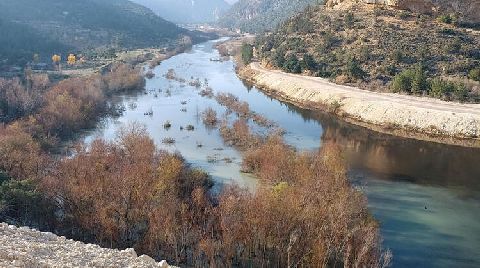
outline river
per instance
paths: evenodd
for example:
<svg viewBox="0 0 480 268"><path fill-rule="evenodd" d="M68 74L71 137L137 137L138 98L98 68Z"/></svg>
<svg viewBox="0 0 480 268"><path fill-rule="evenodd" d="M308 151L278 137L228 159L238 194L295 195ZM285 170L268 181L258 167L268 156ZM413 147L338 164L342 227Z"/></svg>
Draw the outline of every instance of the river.
<svg viewBox="0 0 480 268"><path fill-rule="evenodd" d="M233 61L216 61L220 54L212 47L214 40L193 47L191 51L170 58L154 69L155 77L147 80L146 91L138 94L118 96L118 101L125 105L125 112L119 118L108 118L101 122L96 129L88 133L85 139L87 143L96 138L113 139L121 126L134 122L143 123L160 148L181 153L189 163L210 173L219 190L223 184L235 183L255 190L257 179L239 172L241 157L239 152L224 144L217 130L205 128L199 115L208 107L212 107L220 115L226 110L217 104L215 100L200 96L197 88L163 77L169 69L174 69L177 75L186 79L199 78L203 83L206 79L214 92L230 92L249 103L250 109L274 121L285 130L287 142L301 150L312 150L320 148L324 142L334 141L343 148L351 168L349 174L353 183L367 194L370 209L380 224L385 247L391 249L394 255L393 267L480 267L480 154L480 150L406 139L378 133L347 123L327 114L304 110L271 98L255 88L241 81L236 75ZM164 138L174 138L176 142L172 146L161 143ZM187 124L195 127L193 131L186 131ZM168 120L172 127L165 130L164 125Z"/></svg>

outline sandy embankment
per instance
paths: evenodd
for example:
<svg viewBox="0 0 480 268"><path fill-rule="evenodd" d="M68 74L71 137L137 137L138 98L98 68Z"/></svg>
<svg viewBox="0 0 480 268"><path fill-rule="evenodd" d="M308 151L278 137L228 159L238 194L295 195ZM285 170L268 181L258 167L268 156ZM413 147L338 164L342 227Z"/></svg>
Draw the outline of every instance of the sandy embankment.
<svg viewBox="0 0 480 268"><path fill-rule="evenodd" d="M353 87L338 85L321 78L290 74L275 70L264 69L259 63L254 63L239 71L239 75L275 97L309 109L319 109L336 113L346 121L375 130L400 136L452 144L475 147L480 147L480 104L464 104L444 101L423 97L410 96L398 94L373 92Z"/></svg>

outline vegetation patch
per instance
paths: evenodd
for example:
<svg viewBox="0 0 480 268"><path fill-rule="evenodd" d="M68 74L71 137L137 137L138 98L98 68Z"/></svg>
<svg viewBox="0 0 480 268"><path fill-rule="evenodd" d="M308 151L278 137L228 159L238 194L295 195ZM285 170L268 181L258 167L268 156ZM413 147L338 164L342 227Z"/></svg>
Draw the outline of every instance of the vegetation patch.
<svg viewBox="0 0 480 268"><path fill-rule="evenodd" d="M381 7L374 8L361 2L345 8L327 8L321 5L313 5L284 23L273 31L259 36L255 44L258 59L270 67L293 73L299 73L327 78L341 84L349 84L371 90L400 92L421 96L429 96L446 100L468 102L479 102L479 85L470 83L479 80L480 52L478 35L457 25L455 16L449 15L435 17L424 15L415 16L408 13ZM454 82L454 90L438 92L438 82L435 89L430 88L437 79Z"/></svg>

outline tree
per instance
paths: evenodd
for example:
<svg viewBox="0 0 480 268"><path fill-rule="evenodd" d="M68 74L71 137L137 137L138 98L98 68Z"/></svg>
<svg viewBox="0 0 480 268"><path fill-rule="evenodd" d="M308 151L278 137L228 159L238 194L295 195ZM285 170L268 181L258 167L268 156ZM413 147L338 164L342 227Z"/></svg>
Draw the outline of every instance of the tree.
<svg viewBox="0 0 480 268"><path fill-rule="evenodd" d="M253 46L249 44L243 44L241 50L241 54L243 63L246 65L250 64L252 62L253 56Z"/></svg>
<svg viewBox="0 0 480 268"><path fill-rule="evenodd" d="M69 54L68 58L67 59L67 63L70 65L74 65L76 62L76 56L73 54Z"/></svg>
<svg viewBox="0 0 480 268"><path fill-rule="evenodd" d="M427 77L423 67L424 66L418 65L413 68L407 69L396 75L394 78L391 86L394 92L406 92L410 93L419 94L423 92L428 91L428 86Z"/></svg>
<svg viewBox="0 0 480 268"><path fill-rule="evenodd" d="M355 58L349 58L347 62L346 69L346 74L351 78L358 79L362 79L366 76L366 72L364 71L363 70Z"/></svg>
<svg viewBox="0 0 480 268"><path fill-rule="evenodd" d="M456 83L454 87L453 96L456 100L461 101L465 101L468 97L469 90L467 88L464 83Z"/></svg>
<svg viewBox="0 0 480 268"><path fill-rule="evenodd" d="M39 54L35 53L33 56L33 62L36 64L40 62L40 58Z"/></svg>
<svg viewBox="0 0 480 268"><path fill-rule="evenodd" d="M288 55L284 63L283 68L285 71L293 73L301 73L302 71L301 65L297 57L294 53L292 53Z"/></svg>
<svg viewBox="0 0 480 268"><path fill-rule="evenodd" d="M53 60L54 64L58 64L61 60L61 56L56 54L55 53L52 57L52 62Z"/></svg>
<svg viewBox="0 0 480 268"><path fill-rule="evenodd" d="M439 78L434 78L430 83L429 95L436 98L441 98L448 95L448 94L454 90L453 84L449 82Z"/></svg>
<svg viewBox="0 0 480 268"><path fill-rule="evenodd" d="M316 71L318 69L318 65L314 58L310 54L306 53L303 58L302 65L303 65L305 69L312 71Z"/></svg>
<svg viewBox="0 0 480 268"><path fill-rule="evenodd" d="M468 78L476 81L480 81L480 68L476 68L471 70L470 70L468 74Z"/></svg>
<svg viewBox="0 0 480 268"><path fill-rule="evenodd" d="M285 61L284 51L281 49L276 49L274 53L272 59L272 64L276 67L283 68Z"/></svg>
<svg viewBox="0 0 480 268"><path fill-rule="evenodd" d="M393 80L391 85L393 92L397 93L402 92L411 92L411 88L412 82L413 73L412 70L405 70L395 76Z"/></svg>
<svg viewBox="0 0 480 268"><path fill-rule="evenodd" d="M427 91L428 88L427 77L423 67L424 66L418 65L414 68L414 70L411 87L411 92L415 94L419 94L425 91Z"/></svg>
<svg viewBox="0 0 480 268"><path fill-rule="evenodd" d="M9 221L13 224L26 225L41 227L44 227L50 223L54 217L52 207L41 192L37 189L37 185L31 180L15 180L13 179L0 184L0 221Z"/></svg>
<svg viewBox="0 0 480 268"><path fill-rule="evenodd" d="M61 56L56 54L55 53L52 57L53 64L58 68L59 71L61 68Z"/></svg>

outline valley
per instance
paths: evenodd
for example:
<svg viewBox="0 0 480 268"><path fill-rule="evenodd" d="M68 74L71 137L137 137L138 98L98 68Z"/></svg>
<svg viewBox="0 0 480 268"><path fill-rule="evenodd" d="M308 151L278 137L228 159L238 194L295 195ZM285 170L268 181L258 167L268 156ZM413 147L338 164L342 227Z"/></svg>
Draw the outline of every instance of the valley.
<svg viewBox="0 0 480 268"><path fill-rule="evenodd" d="M74 3L66 0L20 0L0 2L0 264L6 267L285 267L479 267L480 238L480 53L480 2L459 0L392 1L348 0L191 0L87 0Z"/></svg>

